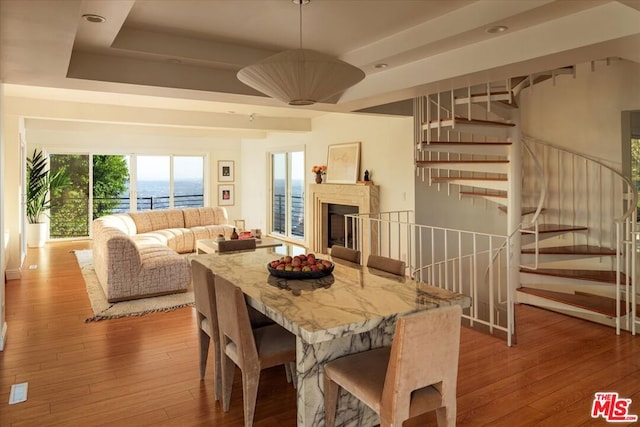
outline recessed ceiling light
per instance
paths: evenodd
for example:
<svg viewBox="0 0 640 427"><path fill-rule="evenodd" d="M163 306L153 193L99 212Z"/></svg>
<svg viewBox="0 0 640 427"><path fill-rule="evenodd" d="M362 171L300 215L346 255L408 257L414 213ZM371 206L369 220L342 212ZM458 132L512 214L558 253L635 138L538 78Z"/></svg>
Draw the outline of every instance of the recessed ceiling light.
<svg viewBox="0 0 640 427"><path fill-rule="evenodd" d="M496 25L498 26L493 26L486 29L486 32L492 34L501 33L509 29L508 28L507 26L500 25Z"/></svg>
<svg viewBox="0 0 640 427"><path fill-rule="evenodd" d="M83 13L82 18L89 22L94 23L103 23L107 20L104 17L96 14L84 14Z"/></svg>
<svg viewBox="0 0 640 427"><path fill-rule="evenodd" d="M388 64L384 63L379 63L374 65L374 68L379 69L383 69L388 67Z"/></svg>

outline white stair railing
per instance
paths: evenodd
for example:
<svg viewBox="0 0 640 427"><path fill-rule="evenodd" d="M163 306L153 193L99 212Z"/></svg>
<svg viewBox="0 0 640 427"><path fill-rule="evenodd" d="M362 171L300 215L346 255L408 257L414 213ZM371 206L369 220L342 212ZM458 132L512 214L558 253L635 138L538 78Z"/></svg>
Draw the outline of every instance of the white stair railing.
<svg viewBox="0 0 640 427"><path fill-rule="evenodd" d="M470 326L483 326L491 334L497 330L505 333L509 347L513 333L513 293L507 272L509 264L508 236L415 224L412 211L393 211L391 212L350 214L345 216L345 233L349 228L355 237L351 248L359 250L366 255L371 254L385 256L405 261L407 265L407 275L419 282L471 296L473 305L463 312L463 318L468 320ZM365 256L362 263L366 264Z"/></svg>
<svg viewBox="0 0 640 427"><path fill-rule="evenodd" d="M613 167L600 160L548 142L525 136L524 140L537 158L544 158L544 173L548 187L544 212L545 222L576 226L588 227L587 231L581 234L572 233L572 244L588 244L615 249L616 253L615 262L612 268L616 273L616 334L620 333L623 303L626 312L631 314L627 318L626 328L635 334L635 326L638 322L635 303L636 293L636 245L637 191L632 182Z"/></svg>

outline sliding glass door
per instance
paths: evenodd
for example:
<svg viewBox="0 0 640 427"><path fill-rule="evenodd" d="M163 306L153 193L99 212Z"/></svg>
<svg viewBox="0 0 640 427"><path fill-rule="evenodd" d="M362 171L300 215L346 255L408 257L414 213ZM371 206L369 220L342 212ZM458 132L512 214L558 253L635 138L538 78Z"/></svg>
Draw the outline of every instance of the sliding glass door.
<svg viewBox="0 0 640 427"><path fill-rule="evenodd" d="M305 187L304 176L304 151L286 151L271 154L271 210L271 233L290 238L299 239L304 239L304 191Z"/></svg>

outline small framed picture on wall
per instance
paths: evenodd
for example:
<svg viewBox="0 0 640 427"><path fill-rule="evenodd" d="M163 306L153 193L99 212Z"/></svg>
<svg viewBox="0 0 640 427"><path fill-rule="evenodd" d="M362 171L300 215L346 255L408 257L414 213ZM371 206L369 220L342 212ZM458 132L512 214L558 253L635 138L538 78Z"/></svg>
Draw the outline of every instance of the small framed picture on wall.
<svg viewBox="0 0 640 427"><path fill-rule="evenodd" d="M233 184L229 184L225 185L218 185L218 206L231 206L235 204L235 193Z"/></svg>
<svg viewBox="0 0 640 427"><path fill-rule="evenodd" d="M233 182L235 173L234 168L234 161L230 160L219 160L218 163L218 182Z"/></svg>

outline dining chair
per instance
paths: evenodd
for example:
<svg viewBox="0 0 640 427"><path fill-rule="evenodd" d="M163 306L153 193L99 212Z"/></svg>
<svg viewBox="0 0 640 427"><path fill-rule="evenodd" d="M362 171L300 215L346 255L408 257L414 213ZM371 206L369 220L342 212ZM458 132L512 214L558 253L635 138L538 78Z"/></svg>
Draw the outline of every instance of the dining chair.
<svg viewBox="0 0 640 427"><path fill-rule="evenodd" d="M385 347L345 356L330 362L324 366L324 395L327 427L334 427L339 388L343 389L359 399L379 415L381 427L401 426L405 420L430 411L436 410L438 426L454 427L456 423L456 396L461 316L461 306L455 305L412 313L398 318L392 347Z"/></svg>
<svg viewBox="0 0 640 427"><path fill-rule="evenodd" d="M369 267L396 275L405 277L405 267L406 265L404 261L397 260L392 258L375 255L369 255L367 262L367 267Z"/></svg>
<svg viewBox="0 0 640 427"><path fill-rule="evenodd" d="M361 254L360 251L342 246L337 245L333 245L331 248L330 254L332 258L338 258L355 263L360 263L360 258Z"/></svg>
<svg viewBox="0 0 640 427"><path fill-rule="evenodd" d="M276 324L261 327L252 330L247 308L242 290L224 278L215 276L215 287L222 358L222 393L223 411L228 412L230 405L235 366L240 368L242 375L244 415L245 427L252 425L257 397L257 393L261 370L276 366L295 362L296 355L295 336Z"/></svg>
<svg viewBox="0 0 640 427"><path fill-rule="evenodd" d="M218 246L218 252L220 253L236 251L247 250L256 250L256 239L234 239L232 240L224 240L217 242Z"/></svg>
<svg viewBox="0 0 640 427"><path fill-rule="evenodd" d="M196 322L199 333L199 357L200 379L204 381L210 344L213 340L214 360L214 397L217 402L220 398L222 384L220 343L214 283L215 274L207 266L194 259L191 263L191 267L196 315ZM248 307L251 326L255 328L275 323L270 319L251 307Z"/></svg>
<svg viewBox="0 0 640 427"><path fill-rule="evenodd" d="M214 283L214 275L210 269L196 260L192 260L191 265L196 313L196 321L199 332L199 345L200 379L204 381L210 341L213 341L214 353L214 397L216 401L220 399L221 391L221 361L219 339L219 333L215 298Z"/></svg>

